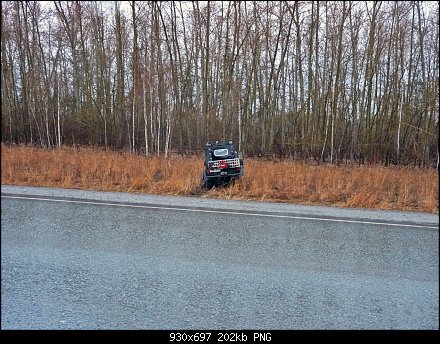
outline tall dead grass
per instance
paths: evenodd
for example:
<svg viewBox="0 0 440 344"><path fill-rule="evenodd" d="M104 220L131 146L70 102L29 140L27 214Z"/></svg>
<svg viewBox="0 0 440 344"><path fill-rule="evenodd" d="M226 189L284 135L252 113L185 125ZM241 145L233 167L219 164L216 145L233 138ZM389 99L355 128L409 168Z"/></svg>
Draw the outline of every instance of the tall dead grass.
<svg viewBox="0 0 440 344"><path fill-rule="evenodd" d="M356 207L378 209L418 211L439 213L439 192L438 171L433 169L419 169L399 167L366 166L362 167L322 165L318 166L290 161L280 162L271 162L249 159L245 159L245 177L229 186L207 190L201 188L201 177L203 162L202 157L190 157L172 156L167 159L162 157L137 155L106 150L85 148L66 148L50 150L20 146L9 147L2 144L1 151L1 184L55 187L156 194L181 195L196 195L206 197L245 200L251 200L330 205L342 207Z"/></svg>

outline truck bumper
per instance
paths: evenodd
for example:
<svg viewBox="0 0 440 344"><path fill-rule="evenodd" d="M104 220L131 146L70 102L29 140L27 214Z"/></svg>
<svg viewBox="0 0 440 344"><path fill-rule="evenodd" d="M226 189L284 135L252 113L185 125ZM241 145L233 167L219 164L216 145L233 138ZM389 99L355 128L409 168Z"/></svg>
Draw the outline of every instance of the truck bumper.
<svg viewBox="0 0 440 344"><path fill-rule="evenodd" d="M244 170L242 165L239 172L226 171L222 171L227 173L223 174L221 173L223 172L212 172L208 174L205 169L203 175L203 179L206 180L218 180L236 178L243 176Z"/></svg>

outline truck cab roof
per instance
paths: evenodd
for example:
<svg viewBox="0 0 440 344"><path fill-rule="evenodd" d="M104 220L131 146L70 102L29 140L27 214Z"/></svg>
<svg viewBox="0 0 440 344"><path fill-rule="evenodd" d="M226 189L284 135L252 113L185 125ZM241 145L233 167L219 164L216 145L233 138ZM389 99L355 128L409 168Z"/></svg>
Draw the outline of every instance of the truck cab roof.
<svg viewBox="0 0 440 344"><path fill-rule="evenodd" d="M212 141L207 143L205 148L206 156L206 160L217 160L235 158L237 153L232 141Z"/></svg>

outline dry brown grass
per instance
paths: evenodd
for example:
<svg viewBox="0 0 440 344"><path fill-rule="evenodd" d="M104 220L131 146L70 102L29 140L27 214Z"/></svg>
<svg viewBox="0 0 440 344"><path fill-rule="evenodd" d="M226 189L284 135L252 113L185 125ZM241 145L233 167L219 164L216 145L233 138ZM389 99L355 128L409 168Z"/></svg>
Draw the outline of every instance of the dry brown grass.
<svg viewBox="0 0 440 344"><path fill-rule="evenodd" d="M82 148L78 149L68 148L49 150L21 146L9 147L1 145L1 184L55 187L172 195L196 195L206 197L245 200L271 201L310 204L320 204L344 207L416 211L439 213L439 190L438 171L434 169L420 169L397 167L368 166L364 167L322 165L318 166L289 161L281 162L271 162L249 159L245 159L245 177L228 187L216 188L208 191L201 188L201 176L203 161L201 157L183 158L177 155L167 159L155 156L148 157L99 149Z"/></svg>

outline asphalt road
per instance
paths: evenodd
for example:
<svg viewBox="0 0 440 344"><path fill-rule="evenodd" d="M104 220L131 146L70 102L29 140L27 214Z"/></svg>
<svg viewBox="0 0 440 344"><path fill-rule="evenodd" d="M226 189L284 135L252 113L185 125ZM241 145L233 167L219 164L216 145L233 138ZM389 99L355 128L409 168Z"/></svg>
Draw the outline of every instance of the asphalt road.
<svg viewBox="0 0 440 344"><path fill-rule="evenodd" d="M245 202L210 200L198 198L151 196L2 186L1 213L1 329L323 329L439 329L439 283L438 216L430 214L368 211Z"/></svg>

